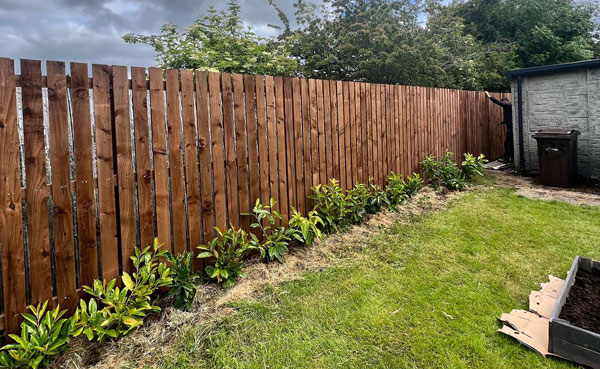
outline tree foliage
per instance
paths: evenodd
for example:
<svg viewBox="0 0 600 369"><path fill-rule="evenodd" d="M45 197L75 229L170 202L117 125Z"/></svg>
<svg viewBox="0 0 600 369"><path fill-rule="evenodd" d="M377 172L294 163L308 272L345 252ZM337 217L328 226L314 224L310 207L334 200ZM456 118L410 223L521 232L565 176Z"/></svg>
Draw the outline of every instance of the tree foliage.
<svg viewBox="0 0 600 369"><path fill-rule="evenodd" d="M225 72L250 73L383 83L504 91L508 89L507 71L513 68L577 61L600 56L598 41L597 7L591 2L571 0L455 0L448 4L441 0L326 0L324 5L318 6L310 0L295 0L295 23L277 4L277 0L265 0L273 9L281 21L281 26L273 25L279 32L278 38L262 38L242 25L238 1L230 0L228 10L218 13L214 8L183 30L172 24L165 24L158 35L124 35L126 42L148 44L155 48L159 64L164 67L209 69Z"/></svg>
<svg viewBox="0 0 600 369"><path fill-rule="evenodd" d="M297 60L290 55L287 49L286 43L264 38L258 36L250 29L245 28L240 18L240 7L235 0L231 0L227 10L218 12L212 7L208 10L208 14L199 18L190 26L181 30L175 24L166 24L161 27L160 34L154 35L128 34L123 37L126 42L134 44L138 43L150 45L155 49L157 61L162 68L195 69L235 73L264 74L282 76L293 76L297 68Z"/></svg>

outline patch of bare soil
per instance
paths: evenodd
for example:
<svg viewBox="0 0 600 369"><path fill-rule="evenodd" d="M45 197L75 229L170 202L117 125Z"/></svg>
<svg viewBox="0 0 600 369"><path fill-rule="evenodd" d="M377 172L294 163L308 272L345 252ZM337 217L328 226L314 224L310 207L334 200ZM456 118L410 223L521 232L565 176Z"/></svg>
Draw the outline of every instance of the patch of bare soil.
<svg viewBox="0 0 600 369"><path fill-rule="evenodd" d="M499 186L516 188L516 194L533 199L548 200L546 201L554 200L579 205L600 206L600 187L592 185L581 185L568 189L552 187L546 187L539 184L535 178L525 177L504 171L491 171L496 177L496 184Z"/></svg>
<svg viewBox="0 0 600 369"><path fill-rule="evenodd" d="M90 368L140 368L147 364L155 362L168 352L170 345L176 342L179 333L188 328L203 323L217 321L228 314L235 313L229 304L242 299L251 300L257 298L267 286L277 286L283 283L303 278L304 274L309 271L319 271L329 267L350 264L363 257L362 250L369 245L369 240L384 229L398 223L410 222L413 217L442 209L463 193L436 193L429 188L425 188L406 204L399 206L397 213L386 210L372 216L360 226L354 226L346 232L328 236L313 246L306 248L293 248L283 264L275 263L266 264L257 259L248 260L244 271L247 277L240 280L234 288L226 291L213 284L204 284L199 287L191 312L182 312L170 307L164 308L161 314L148 318L144 325L133 334L115 342L100 344L88 343L86 338L80 337L72 342L71 349L53 363L52 368L67 368L71 369Z"/></svg>

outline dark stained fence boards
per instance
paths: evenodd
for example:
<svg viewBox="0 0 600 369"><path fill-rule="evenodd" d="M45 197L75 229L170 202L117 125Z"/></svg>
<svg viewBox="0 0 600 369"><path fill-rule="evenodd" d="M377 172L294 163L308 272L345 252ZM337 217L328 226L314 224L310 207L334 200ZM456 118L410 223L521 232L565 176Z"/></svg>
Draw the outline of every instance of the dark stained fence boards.
<svg viewBox="0 0 600 369"><path fill-rule="evenodd" d="M382 186L391 171L407 176L420 169L419 163L427 154L442 155L447 149L456 153L459 160L464 152L482 153L494 160L503 153L504 128L495 126L502 118L502 111L479 92L321 80L133 67L92 65L91 76L87 64L71 63L69 77L64 62L47 62L47 77L42 76L41 61L21 60L21 76L14 75L14 61L0 57L0 201L0 247L2 251L3 309L0 313L0 331L16 332L26 304L50 300L72 310L80 295L80 286L91 284L95 278L111 279L131 269L130 257L136 245L148 246L157 236L170 251L181 253L215 237L214 227L240 226L249 231L250 217L241 214L249 211L258 197L265 205L272 196L286 223L293 207L304 214L312 208L311 187L336 178L345 189L372 180ZM19 153L17 87L21 87L24 140L24 158ZM21 179L20 160L24 163L25 179ZM196 259L195 268L201 269L205 262ZM22 203L26 205L25 223ZM44 108L48 113L45 127Z"/></svg>

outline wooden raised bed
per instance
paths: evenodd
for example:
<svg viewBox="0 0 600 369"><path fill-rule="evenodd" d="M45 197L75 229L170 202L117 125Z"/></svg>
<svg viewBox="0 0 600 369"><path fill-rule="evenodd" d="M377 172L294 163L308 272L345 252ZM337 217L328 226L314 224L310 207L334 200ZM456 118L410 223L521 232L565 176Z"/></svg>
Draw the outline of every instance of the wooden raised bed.
<svg viewBox="0 0 600 369"><path fill-rule="evenodd" d="M587 258L577 256L575 259L553 311L549 324L549 352L575 362L595 368L600 368L600 306L600 262Z"/></svg>

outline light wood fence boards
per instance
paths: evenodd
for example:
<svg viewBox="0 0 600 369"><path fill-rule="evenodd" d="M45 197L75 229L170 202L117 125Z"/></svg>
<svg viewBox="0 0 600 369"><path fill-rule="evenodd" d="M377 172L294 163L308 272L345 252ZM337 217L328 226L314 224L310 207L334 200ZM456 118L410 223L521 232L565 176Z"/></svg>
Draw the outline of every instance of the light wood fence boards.
<svg viewBox="0 0 600 369"><path fill-rule="evenodd" d="M82 285L90 285L95 278L111 279L132 268L129 259L136 245L148 246L156 236L173 252L184 252L213 239L215 226L226 227L229 223L249 230L250 218L241 214L249 211L258 197L265 204L273 196L285 222L290 216L292 207L305 214L312 208L311 187L335 177L345 189L372 180L382 186L391 170L405 177L420 169L420 162L429 154L441 155L447 150L455 151L458 161L466 151L493 159L503 154L504 128L495 125L502 120L502 109L489 102L481 92L349 82L219 73L184 70L98 65L71 63L69 74L64 62L46 62L47 77L42 75L42 62L22 59L20 76L14 74L14 61L0 57L0 241L3 289L0 331L18 332L19 316L28 304L49 300L73 310ZM24 140L19 142L19 126L23 128ZM194 266L201 268L205 265L199 259Z"/></svg>

